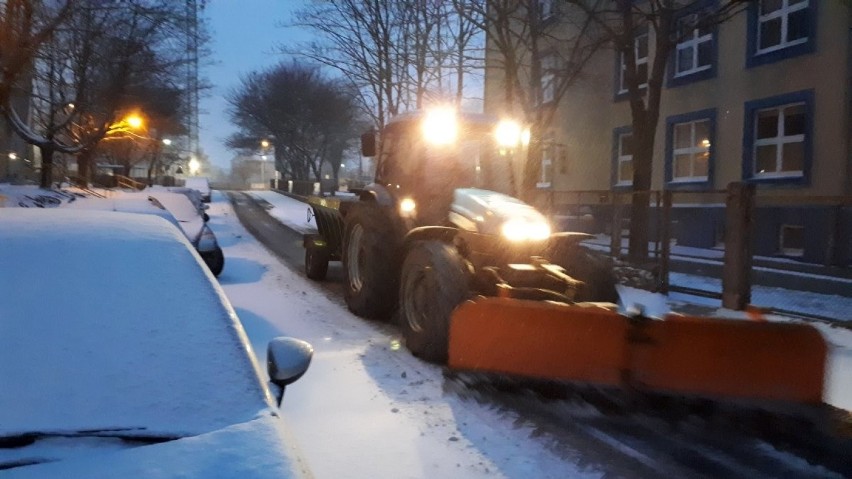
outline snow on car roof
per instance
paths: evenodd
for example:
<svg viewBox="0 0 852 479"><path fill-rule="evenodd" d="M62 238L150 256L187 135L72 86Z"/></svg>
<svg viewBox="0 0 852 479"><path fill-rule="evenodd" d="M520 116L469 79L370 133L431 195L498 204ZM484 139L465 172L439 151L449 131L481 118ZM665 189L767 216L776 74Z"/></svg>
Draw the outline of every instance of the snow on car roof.
<svg viewBox="0 0 852 479"><path fill-rule="evenodd" d="M191 250L190 244L176 228L157 216L80 210L1 208L0 221L0 323L0 437L30 431L73 431L85 429L135 428L142 434L194 435L253 418L270 405L267 391L262 385L243 330L220 287Z"/></svg>

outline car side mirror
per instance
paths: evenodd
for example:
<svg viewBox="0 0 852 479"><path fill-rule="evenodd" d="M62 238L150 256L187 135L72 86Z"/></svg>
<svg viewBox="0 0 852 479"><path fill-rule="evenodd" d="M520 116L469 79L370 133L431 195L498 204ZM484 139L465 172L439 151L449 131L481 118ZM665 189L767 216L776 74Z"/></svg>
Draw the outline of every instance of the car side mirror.
<svg viewBox="0 0 852 479"><path fill-rule="evenodd" d="M285 387L299 379L309 367L313 354L313 347L308 343L298 339L287 337L278 337L273 339L268 343L267 354L267 369L271 382L280 389L278 396L278 405L280 406Z"/></svg>
<svg viewBox="0 0 852 479"><path fill-rule="evenodd" d="M205 212L202 215L203 220L204 222L208 222L210 219L209 215Z"/></svg>
<svg viewBox="0 0 852 479"><path fill-rule="evenodd" d="M374 157L376 154L376 136L375 131L371 130L361 135L361 155L365 157Z"/></svg>

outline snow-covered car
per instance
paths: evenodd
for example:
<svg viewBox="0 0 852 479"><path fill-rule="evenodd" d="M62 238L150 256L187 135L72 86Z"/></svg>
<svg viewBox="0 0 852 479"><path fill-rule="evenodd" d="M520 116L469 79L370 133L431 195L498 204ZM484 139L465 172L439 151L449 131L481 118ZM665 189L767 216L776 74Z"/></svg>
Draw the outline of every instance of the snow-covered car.
<svg viewBox="0 0 852 479"><path fill-rule="evenodd" d="M175 193L179 193L187 196L193 204L198 210L200 215L204 215L206 210L209 209L209 205L204 203L201 194L198 190L191 188L175 186L171 187L159 185L153 185L143 190L144 192L159 191L165 191Z"/></svg>
<svg viewBox="0 0 852 479"><path fill-rule="evenodd" d="M299 378L307 368L313 351L307 343L291 338L275 338L270 344L267 357L272 385L265 382L240 321L219 285L211 278L181 232L155 216L85 210L2 208L0 212L0 403L0 475L4 478L88 477L180 478L285 478L310 476L275 402L274 389L280 401L284 386Z"/></svg>
<svg viewBox="0 0 852 479"><path fill-rule="evenodd" d="M164 192L144 192L118 192L107 198L82 198L76 201L62 205L62 209L84 209L149 214L162 217L179 228L198 252L213 274L217 276L221 273L224 267L224 255L213 232L207 224L204 218L183 194Z"/></svg>
<svg viewBox="0 0 852 479"><path fill-rule="evenodd" d="M184 186L190 188L194 189L200 192L202 196L202 200L206 203L209 203L211 200L211 189L209 181L206 177L190 177L185 180Z"/></svg>
<svg viewBox="0 0 852 479"><path fill-rule="evenodd" d="M146 190L138 194L147 196L149 200L153 199L172 214L176 218L187 237L215 276L219 276L223 269L225 259L221 248L211 228L206 224L209 217L198 209L186 195L180 193L154 190Z"/></svg>

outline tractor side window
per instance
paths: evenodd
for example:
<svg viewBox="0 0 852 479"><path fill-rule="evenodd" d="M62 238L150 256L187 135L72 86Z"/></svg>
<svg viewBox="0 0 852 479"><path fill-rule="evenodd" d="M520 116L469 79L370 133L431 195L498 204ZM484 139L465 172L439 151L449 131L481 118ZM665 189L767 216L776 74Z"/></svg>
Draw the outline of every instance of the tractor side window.
<svg viewBox="0 0 852 479"><path fill-rule="evenodd" d="M394 159L396 155L396 145L400 137L395 133L385 133L381 139L380 151L378 161L377 181L380 183L386 183L391 181L397 175L396 166Z"/></svg>

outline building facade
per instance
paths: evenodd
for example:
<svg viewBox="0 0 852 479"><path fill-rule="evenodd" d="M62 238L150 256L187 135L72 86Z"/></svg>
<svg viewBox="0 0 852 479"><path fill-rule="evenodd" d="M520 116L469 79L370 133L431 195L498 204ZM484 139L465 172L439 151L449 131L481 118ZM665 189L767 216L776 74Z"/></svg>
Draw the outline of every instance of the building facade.
<svg viewBox="0 0 852 479"><path fill-rule="evenodd" d="M712 191L724 190L730 182L753 182L758 190L755 255L784 256L815 263L849 265L852 261L852 155L850 151L850 79L852 59L850 36L852 9L840 0L762 0L751 3L744 12L720 24L679 30L678 45L669 60L661 98L660 117L655 137L652 189L674 191L673 230L679 245L714 248L724 233L724 206ZM560 193L587 190L617 191L632 188L631 113L624 84L624 60L613 48L600 50L556 106L556 119L543 137L550 144L543 149L539 193L556 199L555 209L560 211ZM654 54L653 28L635 36L635 59L641 75ZM500 110L500 75L486 75L485 111ZM695 18L719 2L709 0L684 9L678 16L678 25L695 25ZM554 24L568 23L569 10L555 2L542 1L555 18Z"/></svg>

